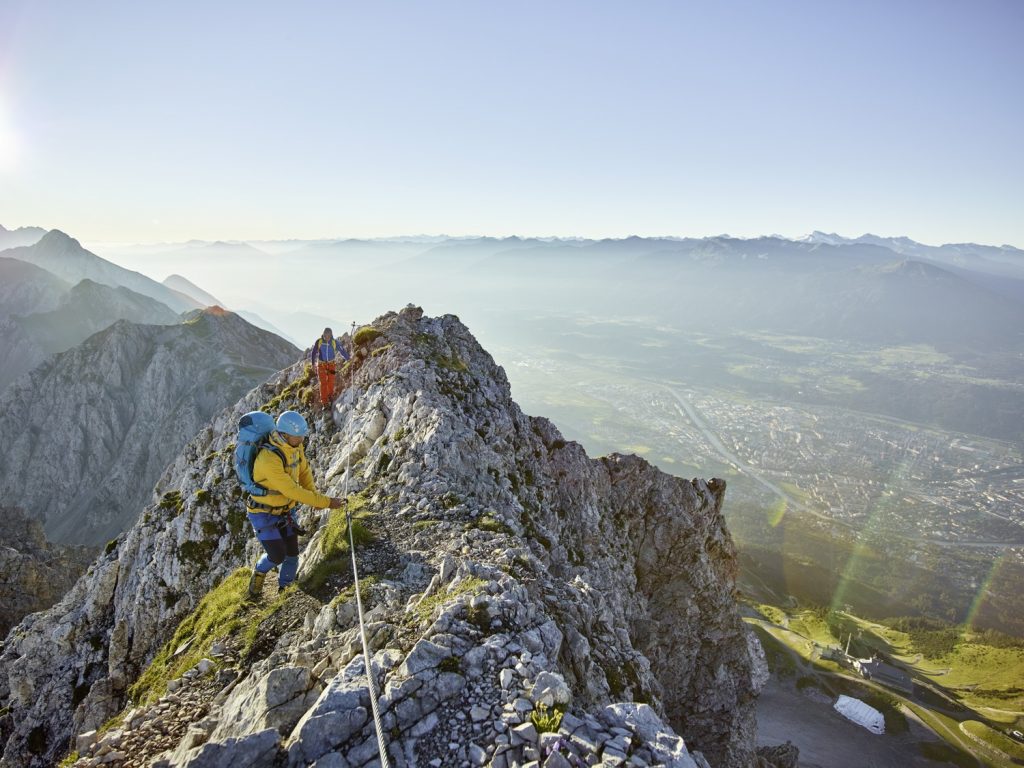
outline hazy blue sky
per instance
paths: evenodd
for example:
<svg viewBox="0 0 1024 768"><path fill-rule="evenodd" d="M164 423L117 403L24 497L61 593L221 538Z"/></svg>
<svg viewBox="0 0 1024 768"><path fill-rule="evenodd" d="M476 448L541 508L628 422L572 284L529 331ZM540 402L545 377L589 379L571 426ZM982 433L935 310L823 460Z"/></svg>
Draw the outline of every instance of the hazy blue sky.
<svg viewBox="0 0 1024 768"><path fill-rule="evenodd" d="M414 2L136 2L0 0L0 224L54 226L89 241L370 236L422 233L591 236L804 233L816 228L847 234L904 234L929 243L968 240L1024 246L1024 1L906 0L839 2Z"/></svg>

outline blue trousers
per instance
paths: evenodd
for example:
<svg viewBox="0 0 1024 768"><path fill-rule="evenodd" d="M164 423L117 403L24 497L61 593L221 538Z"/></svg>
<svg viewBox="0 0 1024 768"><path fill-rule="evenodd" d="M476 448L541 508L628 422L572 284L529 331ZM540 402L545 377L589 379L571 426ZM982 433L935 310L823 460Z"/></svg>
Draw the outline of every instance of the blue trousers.
<svg viewBox="0 0 1024 768"><path fill-rule="evenodd" d="M276 568L279 568L279 585L282 589L294 581L297 572L299 559L298 536L293 533L281 538L260 541L266 553L258 562L256 566L256 571L265 574Z"/></svg>

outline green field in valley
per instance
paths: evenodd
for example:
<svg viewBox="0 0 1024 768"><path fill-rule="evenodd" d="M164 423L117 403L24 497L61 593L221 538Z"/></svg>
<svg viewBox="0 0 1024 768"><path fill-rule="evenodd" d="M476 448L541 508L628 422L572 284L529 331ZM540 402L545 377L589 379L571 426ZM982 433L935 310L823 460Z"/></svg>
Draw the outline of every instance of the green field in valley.
<svg viewBox="0 0 1024 768"><path fill-rule="evenodd" d="M746 605L746 621L754 628L765 647L773 674L780 678L796 677L798 688L819 687L831 696L842 691L843 680L862 688L862 697L886 715L887 728L902 715L912 716L948 743L957 764L972 765L971 757L987 765L1002 768L1024 758L1024 745L1009 734L1024 727L1024 642L994 632L974 633L961 627L930 624L925 630L912 621L908 631L886 624L866 620L849 613L819 608L786 608L750 600ZM850 663L853 658L875 655L902 669L913 682L913 690L886 688L883 683L863 680ZM850 642L849 660L839 651Z"/></svg>

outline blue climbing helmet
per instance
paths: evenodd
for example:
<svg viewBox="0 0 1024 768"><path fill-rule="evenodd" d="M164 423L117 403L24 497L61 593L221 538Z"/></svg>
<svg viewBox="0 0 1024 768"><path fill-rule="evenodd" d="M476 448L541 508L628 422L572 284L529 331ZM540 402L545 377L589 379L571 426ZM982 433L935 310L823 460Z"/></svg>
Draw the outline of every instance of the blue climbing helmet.
<svg viewBox="0 0 1024 768"><path fill-rule="evenodd" d="M308 424L301 414L291 409L280 414L276 422L276 431L282 434L301 437L306 437L309 431Z"/></svg>

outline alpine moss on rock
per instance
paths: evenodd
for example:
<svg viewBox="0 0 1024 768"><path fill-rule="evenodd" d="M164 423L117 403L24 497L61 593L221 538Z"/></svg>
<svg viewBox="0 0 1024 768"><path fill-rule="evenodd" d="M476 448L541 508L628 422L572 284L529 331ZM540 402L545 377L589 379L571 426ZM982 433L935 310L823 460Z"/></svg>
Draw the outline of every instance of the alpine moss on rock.
<svg viewBox="0 0 1024 768"><path fill-rule="evenodd" d="M735 553L721 514L725 483L669 477L632 455L591 459L545 420L525 416L512 401L504 373L455 317L428 318L413 308L379 317L346 370L346 388L328 419L315 419L307 451L322 490L363 500L365 535L357 545L365 625L383 720L382 735L393 766L610 764L737 767L756 766L754 700L767 675L760 645L743 625L734 603ZM224 590L237 590L258 549L249 532L226 523L237 506L226 450L238 416L278 397L280 407L300 407L302 362L216 418L165 473L158 493L178 493L182 510L153 503L113 552L102 555L62 604L17 626L0 656L0 707L9 707L4 758L13 765L48 765L78 746L81 765L114 747L113 737L88 733L122 711L125 724L115 735L126 765L264 764L365 766L378 759L351 567L342 557L339 513L307 511L300 520L308 531L300 577L327 571L325 579L241 610L221 609ZM159 712L181 727L157 738L150 725ZM202 564L184 555L190 546L203 548Z"/></svg>

